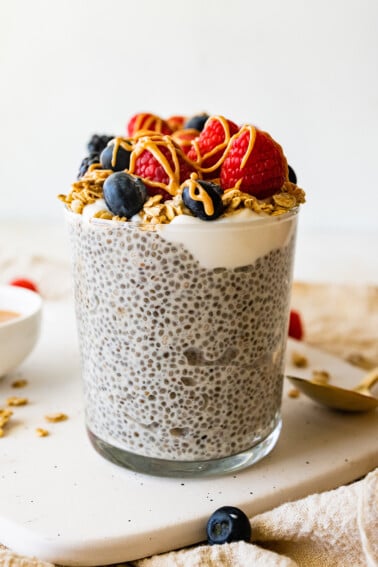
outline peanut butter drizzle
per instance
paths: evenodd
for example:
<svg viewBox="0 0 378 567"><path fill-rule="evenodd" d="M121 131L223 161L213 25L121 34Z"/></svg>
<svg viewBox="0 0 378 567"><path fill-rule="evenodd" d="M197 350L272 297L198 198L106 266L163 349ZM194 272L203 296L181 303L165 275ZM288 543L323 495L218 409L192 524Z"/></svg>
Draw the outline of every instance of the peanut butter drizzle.
<svg viewBox="0 0 378 567"><path fill-rule="evenodd" d="M234 139L238 137L244 133L244 132L249 131L250 135L249 136L249 140L247 150L241 162L241 168L242 170L245 166L252 152L255 143L256 137L256 128L251 125L247 125L242 127L238 133L234 136Z"/></svg>
<svg viewBox="0 0 378 567"><path fill-rule="evenodd" d="M143 113L138 115L136 120L134 124L134 130L133 137L140 131L143 126L143 130L151 131L150 126L154 124L153 132L162 133L163 120L159 117L155 115L149 115L146 120L147 113Z"/></svg>
<svg viewBox="0 0 378 567"><path fill-rule="evenodd" d="M197 160L196 161L197 168L204 173L209 173L216 170L223 162L228 152L231 138L230 133L229 125L226 118L219 115L211 117L211 120L218 120L221 124L224 130L224 141L216 146L209 152L201 156L199 148L199 144L197 139L192 141L193 147L195 148ZM222 150L224 150L223 154L216 163L212 166L206 168L202 166L203 162L215 154Z"/></svg>
<svg viewBox="0 0 378 567"><path fill-rule="evenodd" d="M201 202L203 204L205 213L208 217L214 214L214 205L212 199L198 181L198 174L192 173L189 180L187 180L182 184L181 188L188 187L189 189L189 196L195 201Z"/></svg>
<svg viewBox="0 0 378 567"><path fill-rule="evenodd" d="M149 185L155 187L162 188L172 195L176 194L180 187L180 169L178 157L178 152L185 160L185 154L175 146L170 137L155 133L155 134L147 136L143 136L139 138L131 154L130 160L129 171L131 174L135 174L136 160L144 151L149 151L163 168L169 179L168 185L164 183L150 180L144 180ZM168 160L160 149L160 146L168 149L170 153L173 163L173 169L169 163Z"/></svg>
<svg viewBox="0 0 378 567"><path fill-rule="evenodd" d="M229 190L237 189L235 190L240 190L240 187L242 183L243 179L243 177L241 178L235 183L234 187L230 188L231 189ZM229 189L225 190L228 191Z"/></svg>
<svg viewBox="0 0 378 567"><path fill-rule="evenodd" d="M193 170L197 165L190 161L184 152L169 136L145 130L141 130L130 140L120 137L115 138L109 143L114 143L112 158L112 166L114 167L115 161L119 147L131 152L129 168L126 170L129 174L137 176L135 172L137 158L145 151L149 151L163 168L168 178L168 184L147 179L143 180L149 186L163 189L173 196L176 195L180 188L180 165L179 158L183 161L190 165ZM102 190L103 182L114 172L111 170L103 170L100 163L95 163L90 166L84 176L72 184L72 190L70 195L66 197L62 195L58 198L67 203L72 202L75 198L83 202L90 197L93 202L101 196L97 193ZM163 153L160 148L167 148L171 157L172 164L171 166L167 158Z"/></svg>
<svg viewBox="0 0 378 567"><path fill-rule="evenodd" d="M240 169L242 169L246 166L250 156L253 150L256 140L257 129L250 124L245 124L237 133L233 135L231 139L234 140L240 136L242 136L245 132L249 132L249 136L248 145L247 149L240 164ZM234 189L240 189L240 186L243 182L244 177L241 177L236 183ZM230 149L231 144L230 143L224 154L225 159ZM281 146L275 142L275 143L279 148L283 156L284 156L283 150ZM264 131L264 135L272 139L271 135ZM288 168L286 163L286 179L288 176Z"/></svg>
<svg viewBox="0 0 378 567"><path fill-rule="evenodd" d="M240 168L242 169L245 167L248 160L253 150L256 138L256 132L257 132L255 127L251 125L245 125L235 134L234 134L230 140L235 140L246 132L249 132L249 137L248 146L246 151L241 162ZM235 189L239 190L244 178L243 175L235 184L231 189ZM230 149L231 143L229 143L223 155L224 160L228 154Z"/></svg>
<svg viewBox="0 0 378 567"><path fill-rule="evenodd" d="M198 138L191 141L196 151L199 162L192 162L175 139L175 135L165 135L148 129L158 117L153 115L148 117L143 125L143 129L136 132L131 139L120 137L114 138L109 144L113 144L112 163L113 168L116 162L117 153L120 147L131 153L129 168L124 170L131 175L140 177L135 171L137 159L146 151L150 152L165 172L168 182L159 182L144 178L143 180L147 186L163 189L173 197L179 196L183 188L187 185L191 199L203 203L204 210L207 216L212 216L214 212L214 205L210 197L197 180L202 178L202 172L211 172L217 169L223 162L229 153L233 140L244 134L249 133L248 145L240 163L240 169L245 168L254 148L257 133L257 129L251 125L245 125L235 134L231 136L228 122L223 116L210 117L217 120L222 124L224 132L224 141L203 156L199 156L199 149ZM95 163L90 166L84 176L72 184L72 191L67 195L58 195L59 199L68 205L73 212L81 213L85 205L92 203L103 196L103 183L112 174L113 170L103 170L100 163ZM252 209L258 212L264 211L268 214L280 214L293 207L305 201L303 190L286 181L281 189L282 196L275 195L272 203L266 203L248 195L244 205L250 208L249 200L258 204ZM237 208L242 201L243 193L240 188L243 182L243 175L233 187L224 191L224 198L229 200L229 194L235 191L240 192L241 196L236 195L232 202L232 209ZM180 184L180 165L184 161L194 170L189 179ZM223 149L223 153L215 165L207 168L201 166L202 162ZM101 218L109 218L110 212L100 210ZM138 115L136 127L140 126L144 118ZM283 156L283 149L276 143ZM164 124L160 119L159 128ZM188 132L199 133L192 129ZM219 180L212 179L219 184Z"/></svg>
<svg viewBox="0 0 378 567"><path fill-rule="evenodd" d="M184 146L188 147L192 145L194 138L193 136L199 136L200 132L198 130L190 128L191 129L181 129L177 130L171 134L171 136L180 146L180 147ZM185 136L189 136L190 137L185 137Z"/></svg>
<svg viewBox="0 0 378 567"><path fill-rule="evenodd" d="M111 163L111 167L115 167L117 158L117 154L120 147L121 147L127 151L132 151L133 149L133 144L127 140L121 137L116 137L110 142L108 143L114 143L113 148Z"/></svg>
<svg viewBox="0 0 378 567"><path fill-rule="evenodd" d="M183 128L177 130L171 134L171 137L176 138L179 140L185 140L185 138L180 138L180 135L186 135L199 137L200 133L199 131L193 128Z"/></svg>

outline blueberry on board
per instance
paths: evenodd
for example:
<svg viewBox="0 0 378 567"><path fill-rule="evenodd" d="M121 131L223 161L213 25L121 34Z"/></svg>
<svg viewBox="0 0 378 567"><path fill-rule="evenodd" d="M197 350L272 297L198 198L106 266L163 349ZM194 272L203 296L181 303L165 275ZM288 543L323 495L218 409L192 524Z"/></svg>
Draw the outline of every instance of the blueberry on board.
<svg viewBox="0 0 378 567"><path fill-rule="evenodd" d="M106 146L107 146L108 142L114 138L114 136L94 134L92 136L88 142L87 147L89 154L94 153L98 153L99 155Z"/></svg>
<svg viewBox="0 0 378 567"><path fill-rule="evenodd" d="M297 177L295 172L293 168L289 165L288 166L289 173L288 174L289 181L295 184L297 183Z"/></svg>
<svg viewBox="0 0 378 567"><path fill-rule="evenodd" d="M129 168L131 152L125 149L120 145L117 147L115 163L113 166L112 164L114 145L114 143L110 143L101 153L100 158L103 169L110 169L114 171L122 171Z"/></svg>
<svg viewBox="0 0 378 567"><path fill-rule="evenodd" d="M82 161L80 165L79 170L77 177L79 179L84 176L90 165L97 163L99 164L100 162L100 158L99 154L95 153L93 153L88 156L85 157Z"/></svg>
<svg viewBox="0 0 378 567"><path fill-rule="evenodd" d="M210 198L213 204L213 213L209 215L206 213L204 204L202 201L194 199L190 196L190 192L189 185L184 186L182 194L182 198L185 205L192 213L195 216L203 220L209 221L218 218L223 213L224 207L221 195L222 195L222 190L220 186L214 183L202 180L198 180L197 182L207 194ZM200 188L196 187L194 191L196 195L200 195Z"/></svg>
<svg viewBox="0 0 378 567"><path fill-rule="evenodd" d="M194 116L188 119L184 126L185 129L195 129L199 131L202 131L206 122L209 117L209 115L204 113L203 114L197 115Z"/></svg>
<svg viewBox="0 0 378 567"><path fill-rule="evenodd" d="M206 529L208 544L212 545L217 544L221 544L239 541L250 541L252 531L251 530L251 526L248 518L243 511L235 507L225 506L216 510L211 516L208 521Z"/></svg>
<svg viewBox="0 0 378 567"><path fill-rule="evenodd" d="M115 215L122 217L130 218L141 210L146 199L147 195L146 187L142 180L125 172L116 172L108 177L105 182L103 188L104 198L108 208Z"/></svg>

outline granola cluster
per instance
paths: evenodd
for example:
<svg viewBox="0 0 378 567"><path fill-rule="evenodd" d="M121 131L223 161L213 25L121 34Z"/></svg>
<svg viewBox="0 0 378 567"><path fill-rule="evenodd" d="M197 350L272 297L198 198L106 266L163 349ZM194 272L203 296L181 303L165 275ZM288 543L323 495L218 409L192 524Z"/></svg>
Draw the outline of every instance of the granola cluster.
<svg viewBox="0 0 378 567"><path fill-rule="evenodd" d="M247 208L259 214L273 216L284 214L305 202L305 192L295 184L289 181L285 181L280 191L272 196L264 199L260 199L248 193L243 192L235 188L225 190L222 195L225 216L233 213L238 210ZM73 183L71 192L66 195L59 195L58 198L65 203L68 209L75 213L82 214L84 207L94 203L103 197L103 186L106 179L112 174L112 170L102 170L97 168L90 169L80 180ZM183 214L191 215L190 211L184 204L182 197L182 188L172 199L164 200L161 194L154 195L148 198L139 214L142 224L168 224L177 216ZM115 215L107 209L103 209L94 214L95 218L125 222L130 219L124 216Z"/></svg>

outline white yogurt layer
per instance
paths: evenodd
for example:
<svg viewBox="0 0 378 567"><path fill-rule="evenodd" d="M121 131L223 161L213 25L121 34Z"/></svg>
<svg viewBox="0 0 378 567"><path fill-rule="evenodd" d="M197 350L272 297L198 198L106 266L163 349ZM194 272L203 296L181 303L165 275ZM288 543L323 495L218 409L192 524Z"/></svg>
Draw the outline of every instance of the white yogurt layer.
<svg viewBox="0 0 378 567"><path fill-rule="evenodd" d="M214 221L204 221L188 215L180 215L174 218L171 223L159 226L160 234L167 241L184 245L202 266L208 269L220 267L231 269L242 266L253 264L258 258L263 256L275 249L286 247L295 230L295 225L292 221L292 214L283 216L262 216L248 209L243 209Z"/></svg>
<svg viewBox="0 0 378 567"><path fill-rule="evenodd" d="M94 203L87 205L83 208L82 215L84 219L88 220L94 217L95 214L101 211L105 211L109 210L104 199L97 199Z"/></svg>
<svg viewBox="0 0 378 567"><path fill-rule="evenodd" d="M258 258L263 256L275 249L285 247L290 240L295 229L295 223L291 222L292 214L280 216L271 216L258 214L250 209L241 209L218 219L214 221L204 221L198 218L185 214L177 216L168 224L155 225L162 238L172 243L182 244L194 257L202 267L209 269L220 267L231 269L242 266L253 264ZM95 203L85 206L82 215L86 221L91 220L98 211L109 210L104 199L98 199ZM141 220L140 215L134 215L130 221L134 224L140 224Z"/></svg>

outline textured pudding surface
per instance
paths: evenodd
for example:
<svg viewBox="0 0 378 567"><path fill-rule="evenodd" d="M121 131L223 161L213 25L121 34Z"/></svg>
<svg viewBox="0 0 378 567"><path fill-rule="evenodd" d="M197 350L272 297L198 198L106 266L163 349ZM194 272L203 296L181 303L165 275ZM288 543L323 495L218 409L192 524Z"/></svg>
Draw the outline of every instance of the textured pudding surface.
<svg viewBox="0 0 378 567"><path fill-rule="evenodd" d="M280 409L296 222L295 214L288 222L292 228L282 247L276 247L247 264L230 269L221 266L210 269L203 267L183 244L167 241L157 231L126 223L107 221L85 222L80 215L68 213L72 242L76 305L83 372L87 427L99 438L114 446L139 455L164 459L187 461L217 459L247 450L269 435L277 423ZM251 250L258 234L251 221ZM281 219L271 225L271 231L279 230Z"/></svg>

